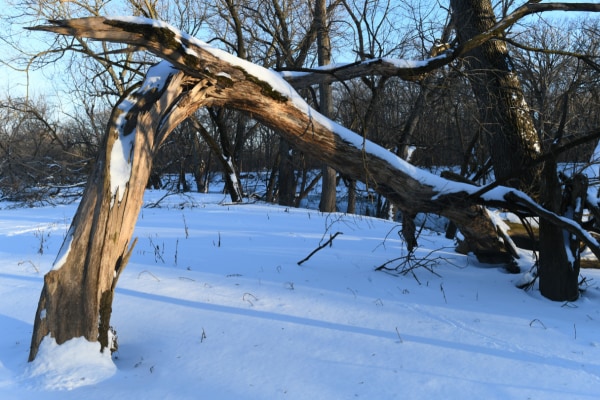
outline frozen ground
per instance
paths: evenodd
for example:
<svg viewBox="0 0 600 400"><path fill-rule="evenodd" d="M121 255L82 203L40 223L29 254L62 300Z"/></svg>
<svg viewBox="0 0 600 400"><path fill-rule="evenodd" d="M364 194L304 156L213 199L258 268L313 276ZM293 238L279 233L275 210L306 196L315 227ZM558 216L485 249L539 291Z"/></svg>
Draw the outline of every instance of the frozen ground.
<svg viewBox="0 0 600 400"><path fill-rule="evenodd" d="M576 303L555 303L542 298L536 290L525 292L513 286L519 277L452 252L453 243L433 231L421 234L418 258L429 254L431 272L423 268L398 276L374 271L375 267L404 253L395 224L377 219L339 214L324 215L314 210L292 209L262 204L226 205L222 195L169 196L158 208L143 208L135 234L140 240L117 288L112 321L118 332L120 350L111 357L99 355L96 346L79 339L58 347L46 340L35 364L26 363L34 314L45 274L51 267L76 205L12 209L0 204L0 399L279 399L594 399L600 397L600 271L582 271L591 285ZM339 230L332 247L326 247L300 266L296 263ZM148 192L147 203L162 197L162 192ZM528 268L529 254L523 253L522 268Z"/></svg>

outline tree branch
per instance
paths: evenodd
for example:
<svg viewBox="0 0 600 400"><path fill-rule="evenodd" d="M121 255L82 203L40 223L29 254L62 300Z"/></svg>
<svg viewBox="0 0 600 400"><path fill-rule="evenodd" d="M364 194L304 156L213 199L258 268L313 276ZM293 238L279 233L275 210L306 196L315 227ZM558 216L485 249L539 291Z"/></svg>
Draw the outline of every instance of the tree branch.
<svg viewBox="0 0 600 400"><path fill-rule="evenodd" d="M339 231L332 235L331 234L329 239L324 243L319 246L303 259L296 263L300 266L305 262L309 260L313 255L324 248L328 246L331 246L333 241L338 235L342 234L343 233Z"/></svg>
<svg viewBox="0 0 600 400"><path fill-rule="evenodd" d="M495 25L488 31L475 36L466 42L444 52L437 56L420 61L398 60L383 58L372 59L343 65L312 69L281 70L282 76L293 86L298 89L316 84L347 80L366 75L378 75L386 77L396 77L409 81L418 81L425 75L456 60L475 48L492 39L504 38L504 32L510 27L526 16L533 14L550 11L591 12L600 12L600 4L592 3L532 3L528 2L518 8ZM589 58L581 56L580 58L592 66L597 64L591 63Z"/></svg>
<svg viewBox="0 0 600 400"><path fill-rule="evenodd" d="M520 207L540 217L576 236L580 240L585 243L598 259L600 259L600 245L596 239L591 234L586 231L575 221L561 216L548 210L536 203L530 198L523 193L516 191L509 191L504 195L504 199L509 203L505 205L508 208ZM495 203L495 200L491 202Z"/></svg>

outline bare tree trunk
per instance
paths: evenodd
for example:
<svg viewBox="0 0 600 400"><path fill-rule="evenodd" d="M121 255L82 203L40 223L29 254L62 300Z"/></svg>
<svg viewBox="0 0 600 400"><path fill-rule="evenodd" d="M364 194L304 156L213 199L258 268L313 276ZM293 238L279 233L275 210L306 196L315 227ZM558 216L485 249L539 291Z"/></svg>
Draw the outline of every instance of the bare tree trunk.
<svg viewBox="0 0 600 400"><path fill-rule="evenodd" d="M540 220L539 239L540 251L538 272L540 293L544 296L554 301L575 301L579 296L580 248L580 241L561 228L544 219ZM575 221L581 223L583 207L586 201L588 184L587 179L584 175L580 174L568 179L565 183L565 190L561 193L561 185L556 175L556 163L552 160L546 162L542 177L542 192L545 196L544 203L548 209Z"/></svg>
<svg viewBox="0 0 600 400"><path fill-rule="evenodd" d="M354 214L356 211L356 181L352 179L345 180L347 183L348 200L347 201L347 208L346 212L350 214Z"/></svg>
<svg viewBox="0 0 600 400"><path fill-rule="evenodd" d="M171 109L173 105L189 96L201 105L204 99L202 82L196 79L194 88L187 88L186 96L180 97L184 91L186 78L185 74L172 69L169 75L164 75L164 67L169 64L164 62L150 70L147 76L148 81L161 80L162 87L158 90L155 85L147 84L130 96L121 100L114 109L106 131L104 143L71 226L51 271L46 274L35 318L29 360L34 360L43 337L50 336L59 344L76 337L84 337L90 341L100 341L99 350L112 347L109 333L112 302L115 287L119 276L126 264L135 243L131 238L143 199L143 193L151 171L152 159L163 139L184 119L189 108Z"/></svg>
<svg viewBox="0 0 600 400"><path fill-rule="evenodd" d="M285 137L281 137L279 145L279 154L278 177L278 204L285 206L295 206L296 188L297 185L293 160L292 147L289 142Z"/></svg>
<svg viewBox="0 0 600 400"><path fill-rule="evenodd" d="M464 60L472 87L478 102L483 131L488 143L496 177L499 181L524 190L534 198L541 198L545 205L553 212L560 212L560 201L562 197L555 164L552 160L545 163L541 182L542 164L536 162L541 153L541 143L505 43L499 40L491 40L465 54ZM544 220L540 224L540 253L538 269L541 293L547 298L560 301L575 300L578 296L578 281L579 267L575 268L570 261L572 255L567 254L568 246L558 244L564 242L562 229ZM496 23L490 0L451 0L451 5L455 12L453 16L459 40L463 43L478 35L490 30Z"/></svg>
<svg viewBox="0 0 600 400"><path fill-rule="evenodd" d="M315 20L317 28L317 44L318 62L319 66L329 65L331 61L331 47L327 17L327 11L326 0L317 0L315 3ZM322 189L319 210L322 212L335 212L337 207L336 200L337 174L335 170L327 165L322 166ZM333 108L332 89L330 84L326 83L319 84L319 98L320 96L319 111L325 116L332 119L333 113Z"/></svg>
<svg viewBox="0 0 600 400"><path fill-rule="evenodd" d="M477 100L484 135L490 149L496 179L532 193L531 188L537 185L541 168L534 163L541 152L541 144L522 91L520 82L515 72L505 43L500 40L489 40L464 55L462 59L468 72L468 77ZM454 23L460 43L465 43L478 35L488 31L497 23L490 0L451 0Z"/></svg>
<svg viewBox="0 0 600 400"><path fill-rule="evenodd" d="M224 110L222 109L215 110L211 108L211 116L217 127L222 150L220 150L218 156L224 167L224 171L225 187L231 198L232 202L238 203L243 201L243 190L240 179L239 174L235 160L235 151L227 132L228 128L224 120ZM217 148L212 147L213 151L217 151Z"/></svg>
<svg viewBox="0 0 600 400"><path fill-rule="evenodd" d="M234 203L241 202L243 198L241 185L238 176L237 171L231 161L231 157L226 156L217 142L204 127L196 117L194 115L189 119L193 126L206 142L211 150L217 157L220 162L224 172L226 189Z"/></svg>
<svg viewBox="0 0 600 400"><path fill-rule="evenodd" d="M265 199L268 202L274 202L276 197L276 191L275 184L278 173L280 162L281 157L279 151L278 151L272 165L268 179L267 184Z"/></svg>
<svg viewBox="0 0 600 400"><path fill-rule="evenodd" d="M192 160L194 180L196 184L197 192L202 193L206 185L204 180L204 176L206 171L209 166L207 162L202 159L202 146L199 137L199 133L193 132L192 140L193 142L193 147Z"/></svg>
<svg viewBox="0 0 600 400"><path fill-rule="evenodd" d="M336 192L337 174L336 170L326 165L324 165L322 169L322 188L321 197L319 205L319 210L322 212L335 212L337 208L336 203Z"/></svg>

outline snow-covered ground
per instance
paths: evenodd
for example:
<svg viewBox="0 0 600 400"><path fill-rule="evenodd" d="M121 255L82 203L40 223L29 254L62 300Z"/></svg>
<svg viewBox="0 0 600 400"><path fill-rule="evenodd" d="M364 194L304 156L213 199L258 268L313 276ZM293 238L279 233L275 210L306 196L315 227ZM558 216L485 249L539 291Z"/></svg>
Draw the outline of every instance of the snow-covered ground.
<svg viewBox="0 0 600 400"><path fill-rule="evenodd" d="M117 288L112 321L118 333L119 350L111 357L99 354L97 346L78 339L59 347L46 339L35 363L27 363L33 319L45 273L50 269L75 210L76 205L30 208L0 208L0 399L383 399L596 399L600 394L600 270L582 271L590 285L577 303L555 303L542 298L536 290L525 292L514 287L519 277L453 252L453 243L436 232L423 231L417 257L429 256L428 266L400 276L374 271L377 266L404 253L396 224L378 219L261 204L227 205L222 195L167 196L158 208L143 208L135 233L139 241ZM299 267L297 263L337 231L343 233ZM147 192L148 204L162 197L163 192ZM530 267L530 255L523 252L522 269Z"/></svg>

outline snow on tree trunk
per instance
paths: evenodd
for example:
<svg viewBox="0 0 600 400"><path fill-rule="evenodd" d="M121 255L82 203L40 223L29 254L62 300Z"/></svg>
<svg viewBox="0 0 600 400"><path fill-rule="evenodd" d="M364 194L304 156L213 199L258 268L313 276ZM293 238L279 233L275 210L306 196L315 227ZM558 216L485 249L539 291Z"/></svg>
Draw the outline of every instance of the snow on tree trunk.
<svg viewBox="0 0 600 400"><path fill-rule="evenodd" d="M568 232L560 227L541 219L539 232L540 250L538 271L540 292L543 296L556 301L575 301L579 296L580 248L580 241ZM588 185L587 177L580 173L564 181L564 189L561 190L561 185L556 176L556 164L552 161L548 161L543 172L543 191L545 198L545 204L547 208L569 219L580 223L583 215L583 208L586 201Z"/></svg>

